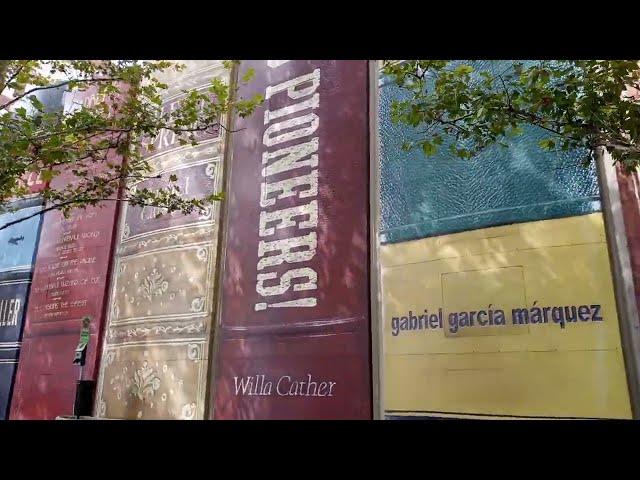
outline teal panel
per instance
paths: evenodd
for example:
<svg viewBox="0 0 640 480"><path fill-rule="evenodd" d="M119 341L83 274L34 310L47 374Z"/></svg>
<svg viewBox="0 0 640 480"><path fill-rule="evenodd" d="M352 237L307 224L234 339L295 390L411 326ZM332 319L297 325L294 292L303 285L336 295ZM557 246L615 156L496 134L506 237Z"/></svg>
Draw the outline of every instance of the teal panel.
<svg viewBox="0 0 640 480"><path fill-rule="evenodd" d="M394 84L382 81L380 89L379 121L380 127L381 209L380 242L391 243L493 226L592 213L601 209L596 166L583 167L584 154L580 152L544 152L536 143L549 135L540 129L533 127L525 128L524 135L510 139L508 149L499 146L491 147L473 159L465 160L455 157L443 146L435 156L427 157L420 151L402 152L402 143L418 137L415 129L393 124L390 118L390 107L393 99L400 99L404 93ZM475 61L476 70L505 68L505 61Z"/></svg>
<svg viewBox="0 0 640 480"><path fill-rule="evenodd" d="M9 207L20 208L17 211L6 213L0 215L0 227L22 218L28 218L1 230L0 231L0 272L21 269L31 269L35 256L39 235L41 215L32 216L41 210L41 200L38 198L31 200L16 202Z"/></svg>

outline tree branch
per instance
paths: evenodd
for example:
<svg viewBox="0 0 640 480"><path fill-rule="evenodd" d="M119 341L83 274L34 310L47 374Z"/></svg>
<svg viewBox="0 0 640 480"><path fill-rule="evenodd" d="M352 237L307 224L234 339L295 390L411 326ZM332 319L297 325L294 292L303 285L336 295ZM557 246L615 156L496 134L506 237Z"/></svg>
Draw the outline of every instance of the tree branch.
<svg viewBox="0 0 640 480"><path fill-rule="evenodd" d="M25 64L21 64L16 70L7 80L3 82L2 88L0 88L0 93L5 90L10 83L17 77L24 68Z"/></svg>
<svg viewBox="0 0 640 480"><path fill-rule="evenodd" d="M52 205L52 206L44 208L41 210L30 215L8 222L0 227L0 231L27 220L34 217L41 215L49 211L59 208L64 205ZM67 202L70 204L71 202Z"/></svg>
<svg viewBox="0 0 640 480"><path fill-rule="evenodd" d="M44 208L39 211L24 217L8 222L0 227L0 231L27 220L32 218L54 210L58 210L66 206L84 202L83 199L74 199L51 205ZM99 202L109 201L124 202L130 202L134 200L133 198L103 198L96 200ZM144 206L162 208L169 208L155 203L149 203L136 201L135 206ZM152 179L157 177L148 177ZM80 197L80 194L76 195ZM193 208L199 208L198 206Z"/></svg>
<svg viewBox="0 0 640 480"><path fill-rule="evenodd" d="M512 106L511 97L509 92L507 88L503 78L501 74L498 74L498 78L499 78L503 86L503 88L507 97L508 102L508 106L511 107Z"/></svg>
<svg viewBox="0 0 640 480"><path fill-rule="evenodd" d="M117 77L113 77L111 78L102 78L80 79L69 80L61 82L56 84L45 86L36 87L15 97L6 103L1 105L0 106L0 110L6 110L10 106L25 97L37 91L51 89L59 88L67 85L71 83L80 83L103 82L113 82L123 80Z"/></svg>

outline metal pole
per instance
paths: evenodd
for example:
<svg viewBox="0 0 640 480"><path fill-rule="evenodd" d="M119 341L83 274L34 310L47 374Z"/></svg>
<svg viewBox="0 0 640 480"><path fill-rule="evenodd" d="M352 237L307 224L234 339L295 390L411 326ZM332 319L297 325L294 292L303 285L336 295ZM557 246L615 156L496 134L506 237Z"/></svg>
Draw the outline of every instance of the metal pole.
<svg viewBox="0 0 640 480"><path fill-rule="evenodd" d="M76 408L78 394L78 390L80 386L80 382L82 381L83 371L83 366L81 363L79 370L79 374L78 383L76 387L76 396L74 400L74 407L73 409L75 414L75 406ZM77 420L78 419L81 418L76 414L75 416Z"/></svg>

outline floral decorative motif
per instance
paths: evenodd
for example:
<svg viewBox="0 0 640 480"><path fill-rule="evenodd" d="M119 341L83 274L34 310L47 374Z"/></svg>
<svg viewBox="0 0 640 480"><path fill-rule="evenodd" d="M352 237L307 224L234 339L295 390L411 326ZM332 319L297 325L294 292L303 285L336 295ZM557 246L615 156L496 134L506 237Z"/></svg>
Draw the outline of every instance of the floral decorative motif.
<svg viewBox="0 0 640 480"><path fill-rule="evenodd" d="M154 372L153 368L149 367L147 362L144 362L141 368L140 368L134 373L133 384L131 390L132 395L136 396L141 400L150 399L160 387L160 379Z"/></svg>
<svg viewBox="0 0 640 480"><path fill-rule="evenodd" d="M208 163L205 170L205 175L209 178L213 180L215 176L216 172L216 166L218 166L214 163Z"/></svg>
<svg viewBox="0 0 640 480"><path fill-rule="evenodd" d="M193 403L183 405L181 412L181 418L184 419L191 419L194 417L196 410L196 403L192 402Z"/></svg>
<svg viewBox="0 0 640 480"><path fill-rule="evenodd" d="M204 298L202 297L197 297L192 300L190 309L191 311L196 313L202 311L204 306Z"/></svg>
<svg viewBox="0 0 640 480"><path fill-rule="evenodd" d="M198 218L202 220L211 218L213 211L211 206L206 206L203 208L203 212Z"/></svg>
<svg viewBox="0 0 640 480"><path fill-rule="evenodd" d="M115 358L116 354L114 351L108 351L106 354L106 364L107 366L112 364Z"/></svg>
<svg viewBox="0 0 640 480"><path fill-rule="evenodd" d="M104 416L107 408L107 404L113 404L116 411L121 407L125 408L127 418L141 418L155 415L154 410L160 408L165 410L171 419L194 419L199 412L197 400L185 397L187 393L184 389L184 379L178 377L175 372L167 363L146 361L138 368L139 364L131 360L129 367L123 364L121 368L109 381L116 398L111 400L100 395L97 406L98 416ZM194 354L200 356L201 344L189 344L186 349L190 359ZM128 410L137 404L137 417L135 410ZM130 405L131 397L135 402ZM115 401L120 407L116 406Z"/></svg>
<svg viewBox="0 0 640 480"><path fill-rule="evenodd" d="M173 233L164 235L158 238L154 238L145 240L144 239L131 243L127 243L126 247L118 246L118 253L121 255L127 254L127 252L135 251L148 248L157 248L163 245L168 245L180 243L183 244L189 242L191 237L210 237L214 230L209 226L204 226L192 231Z"/></svg>
<svg viewBox="0 0 640 480"><path fill-rule="evenodd" d="M196 253L197 257L200 261L204 262L207 260L208 256L208 252L207 248L199 248Z"/></svg>
<svg viewBox="0 0 640 480"><path fill-rule="evenodd" d="M158 297L164 294L168 288L168 283L155 267L142 282L139 288L143 297L151 302L154 296Z"/></svg>
<svg viewBox="0 0 640 480"><path fill-rule="evenodd" d="M200 346L197 344L188 344L187 349L187 355L190 360L198 360L200 356Z"/></svg>
<svg viewBox="0 0 640 480"><path fill-rule="evenodd" d="M155 335L187 334L200 333L204 330L204 322L198 322L181 325L157 325L150 327L136 327L124 329L118 329L110 328L108 334L110 340L116 340L120 338L130 338L145 337Z"/></svg>
<svg viewBox="0 0 640 480"><path fill-rule="evenodd" d="M113 319L117 319L119 315L120 311L118 305L114 302L113 301L112 308L112 317Z"/></svg>

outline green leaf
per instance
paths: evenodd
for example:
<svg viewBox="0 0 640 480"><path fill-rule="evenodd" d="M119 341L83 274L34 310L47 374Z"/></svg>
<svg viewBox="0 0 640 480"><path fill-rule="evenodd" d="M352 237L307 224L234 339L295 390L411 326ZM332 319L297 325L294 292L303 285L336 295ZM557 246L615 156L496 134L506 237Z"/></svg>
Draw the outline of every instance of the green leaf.
<svg viewBox="0 0 640 480"><path fill-rule="evenodd" d="M44 183L49 182L53 179L53 178L55 174L53 170L44 170L40 172L40 176Z"/></svg>
<svg viewBox="0 0 640 480"><path fill-rule="evenodd" d="M426 141L421 144L423 153L427 156L430 156L435 154L437 150L437 148L433 143Z"/></svg>
<svg viewBox="0 0 640 480"><path fill-rule="evenodd" d="M555 141L552 139L543 139L538 142L538 145L543 149L547 150L551 150L555 148Z"/></svg>
<svg viewBox="0 0 640 480"><path fill-rule="evenodd" d="M42 102L34 95L30 95L28 98L31 103L36 109L37 110L41 112L44 110L44 106Z"/></svg>
<svg viewBox="0 0 640 480"><path fill-rule="evenodd" d="M253 68L248 68L247 70L242 77L242 82L244 82L245 83L250 81L255 75L255 69Z"/></svg>
<svg viewBox="0 0 640 480"><path fill-rule="evenodd" d="M524 132L524 130L519 126L517 126L508 130L510 131L508 131L509 136L514 137L522 135Z"/></svg>
<svg viewBox="0 0 640 480"><path fill-rule="evenodd" d="M464 64L457 66L454 71L457 75L461 76L463 75L467 75L473 72L475 70L469 65Z"/></svg>

